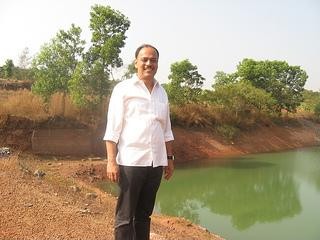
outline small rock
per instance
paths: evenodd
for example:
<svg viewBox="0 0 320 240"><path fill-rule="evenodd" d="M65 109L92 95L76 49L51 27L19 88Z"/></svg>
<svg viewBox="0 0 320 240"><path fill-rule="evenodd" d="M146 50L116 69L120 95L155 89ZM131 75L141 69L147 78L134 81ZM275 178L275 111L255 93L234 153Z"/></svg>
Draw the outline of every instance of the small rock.
<svg viewBox="0 0 320 240"><path fill-rule="evenodd" d="M100 157L89 157L88 160L91 161L99 161L103 159Z"/></svg>
<svg viewBox="0 0 320 240"><path fill-rule="evenodd" d="M85 209L81 209L78 211L82 214L91 214L91 213L90 209L86 208Z"/></svg>
<svg viewBox="0 0 320 240"><path fill-rule="evenodd" d="M95 193L87 193L86 196L87 199L93 199L97 198L97 194Z"/></svg>
<svg viewBox="0 0 320 240"><path fill-rule="evenodd" d="M32 173L29 169L23 166L20 166L20 170L24 173L29 174L31 175Z"/></svg>
<svg viewBox="0 0 320 240"><path fill-rule="evenodd" d="M11 153L10 148L6 147L1 147L0 150L0 157L5 157L10 155Z"/></svg>
<svg viewBox="0 0 320 240"><path fill-rule="evenodd" d="M208 232L209 232L209 230L201 226L198 227L203 231Z"/></svg>
<svg viewBox="0 0 320 240"><path fill-rule="evenodd" d="M74 185L75 186L72 186L70 187L73 192L80 192L80 188L79 187Z"/></svg>
<svg viewBox="0 0 320 240"><path fill-rule="evenodd" d="M30 203L27 203L23 206L28 207L32 207L34 205Z"/></svg>
<svg viewBox="0 0 320 240"><path fill-rule="evenodd" d="M37 171L36 169L33 175L39 178L43 178L45 176L45 172L44 172L41 170L37 169Z"/></svg>
<svg viewBox="0 0 320 240"><path fill-rule="evenodd" d="M162 236L158 234L151 232L150 235L150 240L164 240L166 239Z"/></svg>

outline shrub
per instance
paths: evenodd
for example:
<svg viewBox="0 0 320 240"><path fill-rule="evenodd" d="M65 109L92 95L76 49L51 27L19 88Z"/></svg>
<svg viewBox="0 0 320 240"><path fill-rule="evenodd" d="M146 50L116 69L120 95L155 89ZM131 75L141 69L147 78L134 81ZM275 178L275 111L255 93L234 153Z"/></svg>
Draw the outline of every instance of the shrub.
<svg viewBox="0 0 320 240"><path fill-rule="evenodd" d="M319 102L315 105L314 109L314 113L316 116L316 117L320 118L320 102Z"/></svg>
<svg viewBox="0 0 320 240"><path fill-rule="evenodd" d="M221 125L220 125L215 128L218 134L220 135L227 140L230 141L234 140L234 139L237 135L239 133L239 129L233 126L225 124Z"/></svg>

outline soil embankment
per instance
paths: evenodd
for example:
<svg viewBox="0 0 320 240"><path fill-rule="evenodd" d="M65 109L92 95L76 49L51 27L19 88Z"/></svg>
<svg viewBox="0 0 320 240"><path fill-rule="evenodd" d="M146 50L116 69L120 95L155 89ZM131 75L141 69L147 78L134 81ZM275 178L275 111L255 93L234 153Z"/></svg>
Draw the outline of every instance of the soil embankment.
<svg viewBox="0 0 320 240"><path fill-rule="evenodd" d="M33 129L45 128L50 127L50 122L40 124L30 120L6 116L0 119L0 147L7 146L15 149L13 155L0 158L0 190L0 212L4 217L0 217L0 239L71 239L113 239L113 222L115 203L116 199L102 191L96 185L98 181L105 179L106 162L101 159L60 157L40 157L29 153L32 149L31 141ZM251 153L277 151L309 146L320 145L320 124L303 119L281 125L263 126L257 126L253 129L243 132L232 142L227 142L214 134L204 130L194 130L174 127L175 141L175 153L178 163L235 156ZM188 239L201 240L221 240L221 238L208 232L204 229L184 219L155 215L152 221L152 240L184 240ZM57 126L61 130L66 124L61 122ZM79 127L69 123L68 128Z"/></svg>
<svg viewBox="0 0 320 240"><path fill-rule="evenodd" d="M173 130L175 137L174 147L177 163L236 156L245 154L266 152L279 151L310 146L320 145L320 123L316 123L303 118L299 118L276 125L262 125L243 131L232 141L226 141L222 138L209 130L203 129L187 129L176 126ZM92 155L103 157L105 156L105 150L102 138L104 129L104 126L90 134L88 129L84 125L64 119L58 118L48 120L40 123L31 120L10 116L0 116L0 146L6 146L25 151L31 151L35 149L37 153L49 154L46 150L50 150L55 155L74 155L77 151L77 146L82 146L78 152L86 152ZM41 138L34 134L35 129L42 132ZM43 132L47 133L49 132L48 136L43 136ZM90 137L80 137L88 135Z"/></svg>
<svg viewBox="0 0 320 240"><path fill-rule="evenodd" d="M289 122L279 125L259 126L242 132L231 142L227 142L209 132L203 131L192 131L181 128L175 128L175 150L179 162L186 162L209 159L230 157L243 155L252 153L273 152L312 146L316 146L320 145L320 124L304 119L296 119L292 122Z"/></svg>

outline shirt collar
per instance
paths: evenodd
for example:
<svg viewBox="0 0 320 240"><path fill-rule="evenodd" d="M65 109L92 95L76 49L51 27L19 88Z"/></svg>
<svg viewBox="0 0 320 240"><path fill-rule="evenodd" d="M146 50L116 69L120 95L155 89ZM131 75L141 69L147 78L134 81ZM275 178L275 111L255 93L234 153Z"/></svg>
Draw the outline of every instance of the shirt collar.
<svg viewBox="0 0 320 240"><path fill-rule="evenodd" d="M137 75L135 74L132 79L133 80L133 84L139 84L143 83L143 81L139 79ZM160 84L159 83L155 78L153 79L154 83L154 87L156 87Z"/></svg>

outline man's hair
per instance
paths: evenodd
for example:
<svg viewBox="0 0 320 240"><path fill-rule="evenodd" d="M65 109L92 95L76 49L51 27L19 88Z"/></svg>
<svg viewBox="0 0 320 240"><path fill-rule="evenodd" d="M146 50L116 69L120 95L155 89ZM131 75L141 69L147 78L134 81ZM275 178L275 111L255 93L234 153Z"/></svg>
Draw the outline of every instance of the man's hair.
<svg viewBox="0 0 320 240"><path fill-rule="evenodd" d="M138 55L141 50L141 49L146 48L152 48L156 51L158 59L159 57L159 51L153 46L149 44L143 44L137 48L135 52L135 57L137 60Z"/></svg>

